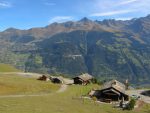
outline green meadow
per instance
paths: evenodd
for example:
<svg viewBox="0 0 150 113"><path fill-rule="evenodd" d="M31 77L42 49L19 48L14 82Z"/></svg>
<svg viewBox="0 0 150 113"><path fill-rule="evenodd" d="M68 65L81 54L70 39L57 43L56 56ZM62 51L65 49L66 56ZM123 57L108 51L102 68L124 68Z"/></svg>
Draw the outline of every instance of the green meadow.
<svg viewBox="0 0 150 113"><path fill-rule="evenodd" d="M150 105L146 104L141 108L137 110L129 111L124 111L120 109L116 108L114 108L112 104L107 104L97 103L92 100L79 98L83 96L87 95L90 90L94 88L100 88L100 86L96 85L90 85L84 86L76 85L68 86L64 92L58 92L58 90L62 87L59 85L54 84L49 81L47 82L39 81L34 78L29 78L20 76L13 74L4 74L3 72L15 72L20 71L11 66L3 64L0 64L0 73L1 71L0 78L0 113L150 113Z"/></svg>
<svg viewBox="0 0 150 113"><path fill-rule="evenodd" d="M53 84L50 82L46 82L38 81L32 78L26 78L13 75L0 75L0 104L0 113L149 113L150 111L150 105L145 104L140 110L128 111L123 111L119 109L115 108L113 108L113 106L109 104L95 103L94 101L87 99L83 99L79 98L83 95L85 95L93 88L99 88L99 86L98 85L94 85L82 86L76 85L68 86L66 90L62 93L58 93L57 90L61 87L58 85ZM35 96L29 97L31 96L17 97L2 97L5 95L12 95L27 94L25 95L32 94L42 94L46 93L48 95Z"/></svg>
<svg viewBox="0 0 150 113"><path fill-rule="evenodd" d="M12 66L8 64L1 64L0 62L0 72L19 72L21 71Z"/></svg>
<svg viewBox="0 0 150 113"><path fill-rule="evenodd" d="M13 75L15 74L0 74L0 95L15 95L20 94L18 95L25 94L30 94L49 93L53 91L58 90L60 86L59 85L55 85L50 82L43 82L39 81L34 78L29 78Z"/></svg>

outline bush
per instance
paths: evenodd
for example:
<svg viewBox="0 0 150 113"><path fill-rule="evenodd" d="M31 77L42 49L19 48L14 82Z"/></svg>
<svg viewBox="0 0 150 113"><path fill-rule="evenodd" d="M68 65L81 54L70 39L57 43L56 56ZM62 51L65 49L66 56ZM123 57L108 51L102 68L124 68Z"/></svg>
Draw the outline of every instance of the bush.
<svg viewBox="0 0 150 113"><path fill-rule="evenodd" d="M93 78L91 82L94 84L97 84L98 80L95 78Z"/></svg>
<svg viewBox="0 0 150 113"><path fill-rule="evenodd" d="M126 108L128 110L133 110L136 103L136 100L135 99L131 99L129 103Z"/></svg>
<svg viewBox="0 0 150 113"><path fill-rule="evenodd" d="M101 85L103 83L101 81L95 78L93 80L92 78L92 83L95 84Z"/></svg>
<svg viewBox="0 0 150 113"><path fill-rule="evenodd" d="M97 100L97 99L94 95L94 97L92 97L92 99L95 103Z"/></svg>

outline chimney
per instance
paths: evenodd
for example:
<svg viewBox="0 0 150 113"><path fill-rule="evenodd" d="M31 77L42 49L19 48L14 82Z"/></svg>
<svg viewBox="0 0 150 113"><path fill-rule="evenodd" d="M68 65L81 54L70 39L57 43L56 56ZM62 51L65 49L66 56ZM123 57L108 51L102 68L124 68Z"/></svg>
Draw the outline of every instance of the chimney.
<svg viewBox="0 0 150 113"><path fill-rule="evenodd" d="M127 78L125 81L125 89L128 90L129 88L129 82Z"/></svg>

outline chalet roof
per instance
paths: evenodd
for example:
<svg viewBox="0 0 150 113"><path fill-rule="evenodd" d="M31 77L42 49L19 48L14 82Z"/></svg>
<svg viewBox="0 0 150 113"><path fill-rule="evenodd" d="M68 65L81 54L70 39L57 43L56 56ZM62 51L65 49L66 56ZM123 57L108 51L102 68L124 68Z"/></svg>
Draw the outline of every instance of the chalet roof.
<svg viewBox="0 0 150 113"><path fill-rule="evenodd" d="M112 81L107 82L103 85L102 89L106 89L112 87L119 91L123 93L125 93L125 85L122 83L116 80L112 80Z"/></svg>
<svg viewBox="0 0 150 113"><path fill-rule="evenodd" d="M87 73L83 74L77 77L85 81L90 80L93 78L92 76ZM76 77L75 76L75 78L76 78Z"/></svg>

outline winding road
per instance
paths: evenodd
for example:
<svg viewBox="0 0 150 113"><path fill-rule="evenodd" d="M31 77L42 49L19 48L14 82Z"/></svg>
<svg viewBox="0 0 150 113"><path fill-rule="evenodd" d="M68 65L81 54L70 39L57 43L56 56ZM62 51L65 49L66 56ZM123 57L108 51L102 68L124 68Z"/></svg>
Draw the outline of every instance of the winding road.
<svg viewBox="0 0 150 113"><path fill-rule="evenodd" d="M150 97L149 96L145 96L141 94L143 92L147 90L130 90L126 92L128 93L127 94L131 95L129 96L135 95L140 96L140 99L146 103L149 103L150 105Z"/></svg>
<svg viewBox="0 0 150 113"><path fill-rule="evenodd" d="M37 78L43 75L41 74L35 73L31 73L17 72L0 72L0 74L7 75L14 74L20 76L33 78Z"/></svg>

